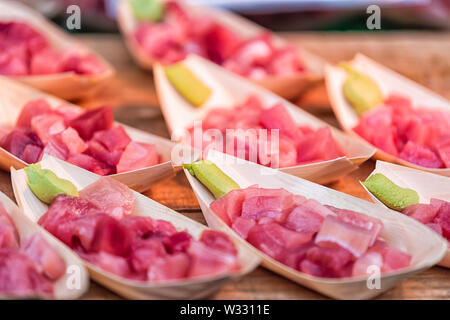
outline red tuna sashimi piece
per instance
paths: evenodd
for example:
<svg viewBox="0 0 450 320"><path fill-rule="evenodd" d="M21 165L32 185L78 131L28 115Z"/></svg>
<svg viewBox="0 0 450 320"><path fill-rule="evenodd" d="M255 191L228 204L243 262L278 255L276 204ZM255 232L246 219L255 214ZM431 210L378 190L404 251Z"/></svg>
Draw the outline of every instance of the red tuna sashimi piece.
<svg viewBox="0 0 450 320"><path fill-rule="evenodd" d="M189 277L216 276L226 273L235 271L239 269L239 264L237 256L209 246L201 242L195 241L191 243L188 251L191 261L191 263L188 274Z"/></svg>
<svg viewBox="0 0 450 320"><path fill-rule="evenodd" d="M220 250L226 253L237 255L237 250L235 246L229 237L224 233L219 231L211 230L204 230L201 235L199 240L208 246L215 249Z"/></svg>
<svg viewBox="0 0 450 320"><path fill-rule="evenodd" d="M77 131L70 127L60 133L60 138L67 148L70 154L80 154L84 152L87 148L87 144L82 140Z"/></svg>
<svg viewBox="0 0 450 320"><path fill-rule="evenodd" d="M337 213L338 218L343 221L365 229L372 232L372 238L368 246L372 246L383 229L383 222L379 219L371 217L370 216L353 211L344 209L340 209Z"/></svg>
<svg viewBox="0 0 450 320"><path fill-rule="evenodd" d="M263 126L268 129L279 129L281 134L283 134L289 137L293 137L297 131L297 126L292 117L284 105L279 103L272 107L264 110L261 114L260 121Z"/></svg>
<svg viewBox="0 0 450 320"><path fill-rule="evenodd" d="M0 140L0 145L6 150L18 157L21 158L25 150L28 145L36 145L40 147L42 145L38 137L28 132L18 129L13 129L10 133L3 137L1 141Z"/></svg>
<svg viewBox="0 0 450 320"><path fill-rule="evenodd" d="M63 53L60 68L60 72L75 72L76 74L95 75L103 73L105 69L104 65L92 54L87 54L83 55L76 51L67 51Z"/></svg>
<svg viewBox="0 0 450 320"><path fill-rule="evenodd" d="M191 241L193 240L192 236L188 233L184 231L185 232L178 232L164 239L163 242L168 252L171 253L186 252L186 251L190 245Z"/></svg>
<svg viewBox="0 0 450 320"><path fill-rule="evenodd" d="M208 29L202 36L202 43L204 46L207 55L210 60L216 63L220 64L226 59L230 56L230 55L240 43L239 37L233 32L228 28L221 25L217 23L213 23Z"/></svg>
<svg viewBox="0 0 450 320"><path fill-rule="evenodd" d="M442 234L445 238L450 239L450 202L444 201L445 202L441 202L441 205L437 214L434 220L434 223L437 223L442 229ZM436 204L438 202L432 198L432 202L434 200L432 203Z"/></svg>
<svg viewBox="0 0 450 320"><path fill-rule="evenodd" d="M278 155L278 163L272 159L272 167L278 167L280 168L294 166L297 164L297 160L298 156L295 142L291 139L286 137L287 136L280 135L279 138L277 151L275 155ZM275 162L275 166L273 166L274 164Z"/></svg>
<svg viewBox="0 0 450 320"><path fill-rule="evenodd" d="M24 253L16 250L6 249L0 249L0 292L23 297L40 295L38 296L50 297L53 293L53 286L51 281L37 270L37 268L33 260Z"/></svg>
<svg viewBox="0 0 450 320"><path fill-rule="evenodd" d="M60 73L61 71L63 60L63 55L62 53L51 48L47 48L37 52L31 57L30 66L30 74L35 75L40 75Z"/></svg>
<svg viewBox="0 0 450 320"><path fill-rule="evenodd" d="M411 141L408 141L399 155L399 157L409 162L422 166L430 168L442 168L443 164L439 157L433 151L428 148L424 146L418 145Z"/></svg>
<svg viewBox="0 0 450 320"><path fill-rule="evenodd" d="M441 137L438 141L436 145L439 155L446 168L450 168L450 135L446 135L448 136Z"/></svg>
<svg viewBox="0 0 450 320"><path fill-rule="evenodd" d="M98 131L94 133L93 140L100 142L104 146L105 146L107 150L112 151L118 149L124 150L131 141L130 137L128 135L125 130L122 126L115 126L107 130Z"/></svg>
<svg viewBox="0 0 450 320"><path fill-rule="evenodd" d="M150 266L158 259L166 257L168 254L163 244L160 239L150 238L151 239L141 240L135 241L132 246L129 259L133 270L138 273L146 273Z"/></svg>
<svg viewBox="0 0 450 320"><path fill-rule="evenodd" d="M27 49L25 45L8 46L8 44L0 43L0 74L7 76L22 76L28 74L27 53Z"/></svg>
<svg viewBox="0 0 450 320"><path fill-rule="evenodd" d="M69 155L69 151L67 147L62 141L60 136L56 135L52 136L45 146L42 151L42 154L47 154L60 159L63 160L67 160L67 159Z"/></svg>
<svg viewBox="0 0 450 320"><path fill-rule="evenodd" d="M153 236L161 238L165 238L169 236L171 236L177 232L176 228L169 221L161 220L155 220L154 225L154 232Z"/></svg>
<svg viewBox="0 0 450 320"><path fill-rule="evenodd" d="M108 165L108 166L115 167L118 163L120 159L123 152L123 150L121 149L116 149L111 151L106 148L103 144L95 140L90 140L88 143L88 151L87 153L99 161L104 163Z"/></svg>
<svg viewBox="0 0 450 320"><path fill-rule="evenodd" d="M286 251L293 251L300 248L311 240L313 236L296 232L286 228L276 223L268 223L266 224L258 224L253 227L248 234L247 241L257 248L275 259L280 260L283 258Z"/></svg>
<svg viewBox="0 0 450 320"><path fill-rule="evenodd" d="M42 115L34 116L31 122L31 126L34 131L38 136L43 143L45 144L49 141L50 137L59 133L66 129L63 117L61 117L55 114L46 114Z"/></svg>
<svg viewBox="0 0 450 320"><path fill-rule="evenodd" d="M350 262L353 260L353 255L348 251L344 249L339 247L333 248L325 248L316 246L309 249L306 254L306 258L312 262L324 268L335 271L339 271L343 268Z"/></svg>
<svg viewBox="0 0 450 320"><path fill-rule="evenodd" d="M369 276L374 271L370 269L373 265L381 269L383 265L383 256L378 252L369 249L368 251L355 261L352 270L352 276L356 277L359 276Z"/></svg>
<svg viewBox="0 0 450 320"><path fill-rule="evenodd" d="M121 220L120 218L120 223L126 228L131 235L132 235L133 239L144 239L149 237L154 233L155 223L153 219L149 217L139 216L135 216L131 215L129 216L124 216Z"/></svg>
<svg viewBox="0 0 450 320"><path fill-rule="evenodd" d="M223 108L214 108L211 112L210 111L202 121L202 128L203 130L212 129L217 129L221 131L223 131L229 127L230 129L229 124L233 118L233 115L231 110Z"/></svg>
<svg viewBox="0 0 450 320"><path fill-rule="evenodd" d="M69 126L77 130L82 139L86 140L84 141L90 140L96 131L106 130L112 127L113 121L113 112L111 107L103 107L88 111L76 118L70 121Z"/></svg>
<svg viewBox="0 0 450 320"><path fill-rule="evenodd" d="M52 111L63 117L65 122L67 126L71 121L79 116L85 112L85 110L80 107L73 105L63 103L63 104L60 105L55 109Z"/></svg>
<svg viewBox="0 0 450 320"><path fill-rule="evenodd" d="M81 257L91 263L97 266L106 271L117 275L123 277L130 277L131 273L130 267L126 258L101 251L97 253L89 253L87 254L83 252L78 252Z"/></svg>
<svg viewBox="0 0 450 320"><path fill-rule="evenodd" d="M108 175L114 173L114 169L102 162L88 155L84 154L74 154L69 156L66 160L68 162L75 165L99 175Z"/></svg>
<svg viewBox="0 0 450 320"><path fill-rule="evenodd" d="M21 156L21 158L24 162L29 163L33 163L38 162L41 157L43 149L42 147L35 145L30 144L25 147L25 148Z"/></svg>
<svg viewBox="0 0 450 320"><path fill-rule="evenodd" d="M19 248L19 236L14 224L11 218L2 204L0 202L0 249L5 248L15 249Z"/></svg>
<svg viewBox="0 0 450 320"><path fill-rule="evenodd" d="M368 249L373 237L373 232L350 223L345 222L334 216L328 215L323 222L321 228L316 237L315 242L317 245L325 247L330 247L339 246L351 252L355 257L359 257Z"/></svg>
<svg viewBox="0 0 450 320"><path fill-rule="evenodd" d="M132 190L125 185L109 177L101 177L95 182L82 189L79 193L81 197L91 202L107 214L118 219L131 214L134 208L135 197Z"/></svg>
<svg viewBox="0 0 450 320"><path fill-rule="evenodd" d="M46 275L49 279L54 280L58 279L65 273L66 267L65 261L61 258L58 254L47 242L41 235L36 234L31 237L25 240L20 249L27 254L32 260L36 262L36 265L40 271Z"/></svg>
<svg viewBox="0 0 450 320"><path fill-rule="evenodd" d="M88 215L96 214L100 212L99 208L89 201L83 198L78 197L74 197L66 195L58 195L53 201L48 210L38 221L38 224L49 231L50 233L54 234L58 226L61 222L68 221L80 217Z"/></svg>
<svg viewBox="0 0 450 320"><path fill-rule="evenodd" d="M242 217L245 218L258 220L263 217L270 217L281 223L286 219L286 217L295 204L293 195L284 189L274 189L268 194L269 189L265 189L265 194L258 194L254 196L248 194L242 204Z"/></svg>
<svg viewBox="0 0 450 320"><path fill-rule="evenodd" d="M268 66L268 72L274 75L287 76L292 75L299 72L303 70L303 67L299 59L297 49L293 47L286 47L275 52L275 55Z"/></svg>
<svg viewBox="0 0 450 320"><path fill-rule="evenodd" d="M255 226L256 222L254 221L256 220L239 217L237 217L234 221L231 227L241 238L246 239L250 230Z"/></svg>
<svg viewBox="0 0 450 320"><path fill-rule="evenodd" d="M188 255L184 253L175 253L177 254L167 256L163 258L158 259L152 263L148 270L147 277L147 281L156 281L154 282L186 278L190 267L190 259Z"/></svg>
<svg viewBox="0 0 450 320"><path fill-rule="evenodd" d="M233 223L235 219L241 215L242 209L242 204L245 198L246 192L247 189L241 189L233 190L229 192L225 195L218 199L214 201L210 204L210 209L216 214L229 226Z"/></svg>
<svg viewBox="0 0 450 320"><path fill-rule="evenodd" d="M297 155L298 153L297 161L300 163L304 162L319 161L324 161L334 159L340 157L345 156L339 144L333 137L331 130L327 127L324 127L304 136L300 141L297 147Z"/></svg>
<svg viewBox="0 0 450 320"><path fill-rule="evenodd" d="M432 221L436 215L439 209L429 204L418 204L410 205L403 210L402 213L407 215L416 220L422 223L428 223Z"/></svg>
<svg viewBox="0 0 450 320"><path fill-rule="evenodd" d="M49 103L44 99L36 99L38 100L33 100L24 105L16 122L16 127L31 128L31 122L34 117L45 114L52 113L52 110Z"/></svg>
<svg viewBox="0 0 450 320"><path fill-rule="evenodd" d="M159 163L160 157L154 144L149 144L132 141L128 145L123 152L117 165L117 172L120 173L140 169L153 166Z"/></svg>
<svg viewBox="0 0 450 320"><path fill-rule="evenodd" d="M289 214L284 224L284 226L295 231L308 234L314 234L319 231L324 218L323 216L319 214L311 207L306 205L301 204L294 208Z"/></svg>
<svg viewBox="0 0 450 320"><path fill-rule="evenodd" d="M383 265L381 269L382 272L388 272L397 270L405 268L409 266L411 261L411 256L408 254L392 246L381 240L377 240L374 245L370 250L371 252L374 251L380 253L383 257Z"/></svg>

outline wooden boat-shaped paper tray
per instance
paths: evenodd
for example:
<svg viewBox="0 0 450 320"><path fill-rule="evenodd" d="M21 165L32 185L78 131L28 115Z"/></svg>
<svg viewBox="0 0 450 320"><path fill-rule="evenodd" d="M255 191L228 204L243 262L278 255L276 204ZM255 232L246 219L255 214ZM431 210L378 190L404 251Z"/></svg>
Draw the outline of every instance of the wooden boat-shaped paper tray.
<svg viewBox="0 0 450 320"><path fill-rule="evenodd" d="M139 192L145 191L154 181L170 176L173 172L173 167L171 161L171 151L174 144L170 141L161 137L136 129L120 124L124 127L132 140L141 142L154 144L161 155L161 163L154 166L123 173L115 174L111 176ZM29 87L22 84L0 76L0 112L2 115L0 119L0 127L5 126L14 126L23 106L30 101L35 99L44 98L55 108L63 104L68 105L72 105L67 102ZM11 166L19 170L27 165L27 164L4 149L0 147L0 168L7 171Z"/></svg>
<svg viewBox="0 0 450 320"><path fill-rule="evenodd" d="M447 243L436 233L422 224L399 213L366 201L284 173L279 171L242 160L211 150L207 158L213 162L243 188L256 184L263 188L283 188L293 193L314 199L322 204L357 211L377 218L383 221L384 227L381 236L390 244L412 255L412 260L409 268L388 274L383 274L381 278L381 288L376 290L369 289L367 285L367 278L356 278L336 279L313 277L290 268L278 262L255 248L241 238L215 214L210 210L209 206L214 199L212 195L197 179L193 177L185 170L186 175L195 193L207 222L210 227L224 231L245 245L262 259L262 265L276 273L309 288L331 297L341 299L366 299L371 298L384 292L401 282L405 278L430 267L439 262L447 250Z"/></svg>

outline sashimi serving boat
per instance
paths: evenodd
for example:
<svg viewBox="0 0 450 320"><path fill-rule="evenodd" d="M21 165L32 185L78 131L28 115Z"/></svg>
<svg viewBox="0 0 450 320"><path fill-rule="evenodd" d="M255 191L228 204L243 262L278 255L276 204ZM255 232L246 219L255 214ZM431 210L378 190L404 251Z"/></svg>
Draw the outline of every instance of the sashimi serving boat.
<svg viewBox="0 0 450 320"><path fill-rule="evenodd" d="M439 199L447 201L450 201L450 178L428 173L418 170L397 165L382 161L377 161L375 170L371 173L369 177L377 173L381 173L397 185L403 188L409 188L416 191L419 196L419 203L425 204L429 204L431 199ZM440 266L450 268L450 249L447 249L447 252L444 257L439 263ZM365 189L369 194L375 203L386 208L386 205L382 202L363 185Z"/></svg>
<svg viewBox="0 0 450 320"><path fill-rule="evenodd" d="M231 111L234 105L241 104L251 96L259 98L263 105L268 108L276 104L280 104L285 107L293 121L299 126L304 126L316 130L320 128L329 128L334 139L341 147L345 155L331 160L285 167L280 169L281 171L319 183L329 183L354 170L362 163L371 157L375 151L372 147L368 146L359 140L345 134L334 128L269 91L256 85L249 81L222 68L211 62L198 56L191 55L181 62L203 83L211 90L210 96L202 106L195 107L182 97L172 85L166 75L164 66L159 64L155 65L154 70L157 91L163 113L168 127L174 138L183 136L196 120L203 120L210 111L213 115L216 108L225 108ZM249 114L243 121L253 120Z"/></svg>
<svg viewBox="0 0 450 320"><path fill-rule="evenodd" d="M134 141L150 144L154 145L160 157L159 164L126 172L113 174L111 176L132 188L143 193L154 181L170 176L173 172L173 167L171 161L171 151L174 144L170 141L161 137L121 124L117 124L125 129L127 135ZM26 86L18 82L13 81L5 77L0 77L0 94L2 98L0 105L2 116L0 120L0 128L5 128L6 132L15 125L24 105L32 100L43 99L47 101L54 110L67 106L71 108L80 109L80 107L70 104L60 99ZM3 148L0 148L0 167L4 170L9 170L11 166L19 170L28 164ZM0 141L2 135L0 131ZM58 109L63 113L62 109Z"/></svg>
<svg viewBox="0 0 450 320"><path fill-rule="evenodd" d="M220 39L225 42L237 36L244 39L256 38L255 40L263 40L262 44L263 48L267 43L260 36L265 34L270 36L275 47L284 47L288 44L283 40L262 27L250 21L228 11L216 8L201 6L184 2L176 4L181 8L186 11L188 15L204 17L220 24L224 26L219 29L213 37L213 41L219 42ZM262 76L254 80L254 82L288 99L294 98L300 94L306 89L320 81L323 75L323 68L325 64L322 59L306 50L302 49L298 53L300 61L305 69L298 72L282 75L268 75ZM128 48L140 66L147 69L152 69L156 61L150 56L145 51L136 39L136 30L138 29L139 23L134 14L130 1L123 1L118 8L118 19L120 28L125 38ZM266 51L266 47L261 50L261 43L256 42L256 45L259 49L258 54ZM227 36L227 32L225 27L237 35L232 36ZM252 50L244 54L249 58L256 51ZM288 66L292 59L290 56L288 61L281 59L279 61L285 61ZM168 34L161 31L163 37ZM218 47L227 45L218 43ZM199 22L197 27L201 27Z"/></svg>
<svg viewBox="0 0 450 320"><path fill-rule="evenodd" d="M83 74L72 71L53 73L48 70L54 68L57 63L54 56L41 57L41 62L47 61L41 65L42 73L47 73L49 74L16 75L11 77L28 85L65 99L75 99L87 94L97 87L96 86L111 78L115 72L113 67L102 57L71 38L71 37L54 25L41 15L27 6L16 1L1 1L0 2L0 22L9 23L23 23L30 26L38 32L42 34L55 52L59 51L76 53L77 56L90 56L90 60L85 63L88 69L94 68L97 70L91 74ZM11 54L20 56L20 52L16 52ZM76 60L72 59L72 63Z"/></svg>
<svg viewBox="0 0 450 320"><path fill-rule="evenodd" d="M89 288L89 275L80 258L64 245L57 241L53 236L30 220L16 204L7 196L0 192L0 204L5 210L11 219L19 236L20 244L32 238L37 241L36 235L40 237L38 241L44 240L58 255L64 261L65 265L64 274L60 275L58 279L53 284L53 294L50 296L30 295L24 296L17 293L27 288L23 283L14 288L18 292L13 295L7 295L0 293L0 299L46 298L63 299L76 299L82 296ZM52 263L52 265L46 265L51 269L55 268L54 261L48 261L44 263ZM20 281L26 281L26 279L21 278ZM23 271L20 267L18 271ZM2 278L2 282L7 279ZM0 287L3 287L3 282Z"/></svg>
<svg viewBox="0 0 450 320"><path fill-rule="evenodd" d="M380 235L388 244L406 253L411 256L410 266L403 269L380 275L381 286L376 291L369 288L367 276L360 276L339 279L312 276L289 267L277 261L265 253L257 249L244 240L213 211L210 206L215 200L210 191L186 169L185 173L195 193L208 224L212 228L225 231L250 249L262 259L262 265L271 270L300 284L331 297L341 299L367 299L383 293L399 283L405 278L432 266L441 260L447 249L447 243L439 236L431 230L416 221L412 220L397 212L382 208L371 203L287 174L279 171L252 163L212 150L208 154L207 159L213 163L243 189L256 184L261 188L273 189L282 188L296 195L317 201L322 205L354 211L362 213L371 218L377 218L384 226ZM279 241L286 241L290 246L299 240L289 235L293 232L289 230L287 235ZM267 199L267 204L277 203L275 199ZM263 221L256 226L264 226ZM420 231L421 238L416 237ZM280 231L272 231L278 235ZM269 246L266 250L273 250ZM340 235L346 236L347 232Z"/></svg>
<svg viewBox="0 0 450 320"><path fill-rule="evenodd" d="M369 146L376 147L375 159L391 162L445 176L450 176L449 148L448 129L450 125L450 105L449 101L426 88L389 69L361 54L357 54L349 64L354 70L370 78L381 91L382 99L381 103L369 111L364 112L360 118L344 95L344 84L347 78L347 73L344 68L337 66L326 66L326 86L332 107L342 127L347 133L356 137ZM371 134L376 142L366 140ZM362 90L358 91L363 95Z"/></svg>
<svg viewBox="0 0 450 320"><path fill-rule="evenodd" d="M205 297L214 293L227 283L237 280L257 267L260 261L248 248L231 238L241 268L234 270L211 275L206 274L198 278L189 278L175 279L168 281L158 282L134 280L118 274L121 267L120 263L105 265L101 268L90 262L83 260L93 279L106 287L127 298L138 299L161 298L170 299L196 299ZM174 228L179 232L185 230L197 240L208 228L179 214L168 208L132 190L132 195L135 199L134 209L130 208L132 217L152 218L156 221L163 221L164 228ZM27 173L23 170L16 171L12 168L12 182L16 199L27 217L32 221L45 224L51 217L47 215L43 222L40 218L45 214L49 213L47 205L37 198L27 184ZM42 169L49 169L60 178L71 181L80 191L81 198L85 187L96 187L92 184L99 182L99 176L95 174L50 156L45 156L41 163ZM102 238L101 245L107 247L109 251L99 251L99 253L106 252L105 258L110 259L114 245L121 247L125 244L115 242L114 237L108 239L106 232L106 238ZM87 196L92 197L96 191L89 189ZM109 221L116 221L114 225L121 222L110 216ZM96 218L97 214L89 215L85 217ZM120 260L120 256L112 256ZM105 267L113 269L105 271ZM106 211L104 215L109 215Z"/></svg>

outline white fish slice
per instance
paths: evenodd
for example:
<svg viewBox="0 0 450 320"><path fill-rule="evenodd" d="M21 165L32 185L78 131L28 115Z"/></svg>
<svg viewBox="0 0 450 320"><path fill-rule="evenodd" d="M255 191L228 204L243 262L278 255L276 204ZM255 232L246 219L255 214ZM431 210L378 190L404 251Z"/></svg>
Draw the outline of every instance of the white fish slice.
<svg viewBox="0 0 450 320"><path fill-rule="evenodd" d="M120 124L124 127L132 140L147 143L154 144L162 158L161 163L154 166L112 175L116 179L136 190L140 192L147 190L152 183L173 174L173 167L171 161L171 151L174 144L170 141L161 137L136 129ZM0 128L3 126L14 126L23 106L28 102L35 99L44 98L55 108L63 104L74 106L65 101L6 78L0 76L0 111L2 115L0 119ZM4 149L0 147L0 168L7 171L11 167L20 169L28 165L23 161Z"/></svg>
<svg viewBox="0 0 450 320"><path fill-rule="evenodd" d="M320 183L329 183L354 170L373 155L375 150L358 140L345 134L299 108L273 93L198 56L190 55L183 62L199 79L211 89L212 94L202 107L195 108L179 94L166 77L163 66L159 64L154 65L154 76L158 95L164 116L169 129L173 136L181 134L197 120L203 119L208 112L216 107L231 108L238 103L242 102L249 96L254 94L261 98L264 105L269 107L276 103L281 102L286 108L296 123L306 125L315 129L327 126L331 128L334 137L342 147L344 152L348 156L322 162L283 168L279 170L287 173Z"/></svg>
<svg viewBox="0 0 450 320"><path fill-rule="evenodd" d="M389 69L361 54L357 54L350 64L357 70L367 75L378 84L384 96L393 93L397 93L410 98L413 106L419 106L423 108L437 109L450 111L450 102L426 88L399 74ZM358 124L359 120L357 115L346 99L343 93L343 85L346 79L346 72L342 68L335 66L327 65L325 69L327 91L333 109L344 131L356 137L369 146L373 146L368 142L355 133L352 129ZM445 176L450 176L450 168L444 169L438 169L428 168L411 163L387 153L378 148L374 157L380 160L391 162Z"/></svg>
<svg viewBox="0 0 450 320"><path fill-rule="evenodd" d="M65 262L66 266L66 273L53 284L54 296L55 299L76 299L82 296L89 288L89 275L80 258L59 241L56 240L51 234L28 219L12 200L0 191L0 202L4 207L12 219L19 234L21 242L30 237L36 234L40 234ZM22 299L25 297L9 296L0 294L0 299Z"/></svg>
<svg viewBox="0 0 450 320"><path fill-rule="evenodd" d="M419 195L419 202L427 204L430 203L430 198L435 198L443 200L450 201L450 178L425 172L418 170L397 165L382 161L377 161L375 170L368 177L376 173L381 173L384 175L400 187L414 189ZM439 263L440 266L450 268L450 248L448 248L445 256ZM386 208L386 206L362 184L361 184L371 197L375 203Z"/></svg>
<svg viewBox="0 0 450 320"><path fill-rule="evenodd" d="M17 80L34 87L65 99L75 99L85 95L92 91L96 86L112 77L115 72L114 68L103 58L75 40L36 11L16 1L2 1L0 3L0 21L18 21L27 23L46 37L54 48L64 50L75 49L82 53L87 53L94 54L104 67L104 72L97 75L79 75L73 72L69 72L45 75L19 76L11 77Z"/></svg>
<svg viewBox="0 0 450 320"><path fill-rule="evenodd" d="M302 48L299 52L300 58L306 68L306 72L300 72L296 74L288 76L269 76L259 80L254 80L254 82L270 90L287 99L293 99L311 86L316 84L323 79L323 69L325 64L324 60ZM250 21L231 12L217 8L202 6L198 4L189 4L184 1L181 5L189 13L193 15L210 16L223 25L229 28L244 39L254 37L264 32L270 32L270 31ZM119 26L127 44L128 48L137 62L142 68L151 69L154 65L155 61L142 50L136 41L134 35L138 22L135 18L129 1L123 1L118 7L118 18ZM284 47L287 43L279 37L272 33L272 35L275 45Z"/></svg>
<svg viewBox="0 0 450 320"><path fill-rule="evenodd" d="M152 298L175 299L196 299L203 298L215 292L225 285L240 278L255 269L260 262L259 258L246 247L233 239L238 251L238 257L242 267L238 272L208 278L185 280L157 284L126 279L102 270L90 263L83 261L94 280L124 297L134 299L148 299ZM134 215L146 216L156 219L161 219L171 222L177 230L186 230L197 239L203 230L208 228L134 191L136 199ZM37 198L28 187L26 174L24 170L17 171L12 169L11 174L14 193L18 203L28 218L35 222L46 212L48 207ZM50 156L45 156L41 163L43 168L51 169L56 175L72 182L77 188L81 189L97 180L99 176L95 174Z"/></svg>
<svg viewBox="0 0 450 320"><path fill-rule="evenodd" d="M412 255L411 267L399 271L381 276L381 288L377 290L368 289L366 278L333 279L313 277L290 268L278 262L255 248L241 238L216 215L209 207L214 200L212 194L195 178L185 169L185 173L197 197L207 222L210 227L224 231L244 244L262 259L262 265L271 270L304 286L331 297L341 299L366 299L374 297L388 290L399 283L405 278L430 267L440 261L447 249L447 244L441 237L431 230L418 222L408 218L397 212L382 208L372 203L363 200L284 173L276 170L238 159L212 150L208 155L208 159L213 162L243 188L256 184L263 188L284 188L292 193L301 195L316 200L322 204L357 211L379 219L383 221L384 227L381 236L390 244ZM421 238L416 237L420 232Z"/></svg>

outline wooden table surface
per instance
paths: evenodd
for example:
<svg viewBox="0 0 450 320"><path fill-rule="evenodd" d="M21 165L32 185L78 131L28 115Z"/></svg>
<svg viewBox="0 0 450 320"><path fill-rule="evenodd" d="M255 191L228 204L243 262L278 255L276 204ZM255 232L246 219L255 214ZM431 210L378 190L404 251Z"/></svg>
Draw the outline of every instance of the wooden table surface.
<svg viewBox="0 0 450 320"><path fill-rule="evenodd" d="M300 47L306 48L331 62L336 62L346 59L351 59L355 53L361 52L424 85L450 99L450 33L320 33L284 34L285 37ZM94 107L106 104L116 107L115 116L119 121L165 137L169 135L159 108L151 73L140 70L132 60L118 35L82 35L77 38L101 54L116 67L117 74L114 79L91 95L77 103L86 107ZM211 298L217 299L325 299L327 298L260 267L242 280L228 285ZM437 267L428 270L408 279L378 298L382 299L450 299L450 270ZM154 184L145 195L195 220L205 223L197 201L184 176L182 172L174 177ZM332 124L339 127L330 109L323 86L317 86L298 99L297 104ZM358 181L367 177L374 167L374 161L370 160L364 164L355 172L328 186L334 189L368 200L370 200ZM117 295L91 281L91 288L83 299L121 299ZM0 190L13 198L9 173L0 172Z"/></svg>

